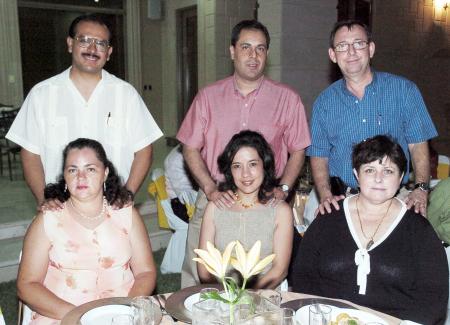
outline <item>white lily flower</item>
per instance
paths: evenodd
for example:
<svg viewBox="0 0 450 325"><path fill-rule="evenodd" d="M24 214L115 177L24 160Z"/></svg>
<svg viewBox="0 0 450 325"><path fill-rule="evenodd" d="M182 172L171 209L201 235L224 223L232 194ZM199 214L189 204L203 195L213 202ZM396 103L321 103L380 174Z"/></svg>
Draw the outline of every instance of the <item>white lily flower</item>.
<svg viewBox="0 0 450 325"><path fill-rule="evenodd" d="M207 271L217 277L222 279L225 277L227 269L230 259L232 251L236 243L235 241L230 242L225 249L223 255L222 255L218 249L216 249L212 243L208 241L207 244L207 250L195 249L194 251L199 257L192 259L195 261L202 264L206 267Z"/></svg>
<svg viewBox="0 0 450 325"><path fill-rule="evenodd" d="M266 266L272 262L275 257L275 254L272 254L259 261L260 257L261 241L258 240L252 247L246 255L246 253L241 243L237 241L235 249L236 253L236 259L232 258L231 263L235 269L239 271L242 275L244 279L248 279L252 276L260 273Z"/></svg>

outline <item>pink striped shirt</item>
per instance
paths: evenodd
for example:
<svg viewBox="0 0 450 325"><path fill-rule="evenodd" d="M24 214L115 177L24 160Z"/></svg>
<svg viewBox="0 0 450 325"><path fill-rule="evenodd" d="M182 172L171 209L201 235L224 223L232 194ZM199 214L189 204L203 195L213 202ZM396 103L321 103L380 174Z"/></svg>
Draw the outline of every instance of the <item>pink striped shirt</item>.
<svg viewBox="0 0 450 325"><path fill-rule="evenodd" d="M193 102L178 132L177 137L183 144L199 149L213 179L220 181L224 178L218 169L217 158L223 151L226 145L234 134L247 129L260 132L266 139L274 152L275 158L276 173L279 178L282 174L288 159L288 154L308 147L311 142L309 130L303 104L298 94L287 86L266 78L262 80L260 87L244 97L235 86L234 77L230 77L220 80L200 90Z"/></svg>

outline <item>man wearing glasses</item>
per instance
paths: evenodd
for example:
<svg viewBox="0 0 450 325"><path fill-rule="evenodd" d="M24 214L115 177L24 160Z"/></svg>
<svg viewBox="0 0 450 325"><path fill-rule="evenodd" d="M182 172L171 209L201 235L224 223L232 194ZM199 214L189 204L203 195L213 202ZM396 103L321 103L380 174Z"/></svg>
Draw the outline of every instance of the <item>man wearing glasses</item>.
<svg viewBox="0 0 450 325"><path fill-rule="evenodd" d="M357 192L357 183L352 171L351 157L352 147L364 139L380 134L388 134L399 142L408 158L412 160L415 177L415 188L405 199L408 208L414 206L415 211L425 215L427 206L428 186L430 175L429 156L427 140L437 136L437 132L429 115L422 97L416 85L407 79L387 73L376 71L370 67L370 60L375 52L375 46L368 28L359 21L349 20L336 23L330 37L329 57L341 70L343 78L335 82L322 92L314 103L311 124L312 144L306 152L311 158L311 165L317 193L319 197L319 211L323 214L326 210L330 213L332 205L339 210L337 201L347 192ZM404 182L408 181L408 175L405 175ZM331 184L336 185L336 190L332 189Z"/></svg>
<svg viewBox="0 0 450 325"><path fill-rule="evenodd" d="M31 90L22 106L18 115L7 135L8 139L22 146L21 155L25 178L37 201L39 209L54 209L63 206L57 201L45 202L43 191L46 183L55 182L61 172L62 150L68 142L80 137L96 139L103 144L109 158L114 164L129 190L134 193L138 190L150 168L152 155L152 143L163 135L138 93L131 85L102 69L112 54L110 30L102 19L95 15L84 15L76 18L71 24L67 41L68 51L72 56L72 66L60 74L38 84Z"/></svg>

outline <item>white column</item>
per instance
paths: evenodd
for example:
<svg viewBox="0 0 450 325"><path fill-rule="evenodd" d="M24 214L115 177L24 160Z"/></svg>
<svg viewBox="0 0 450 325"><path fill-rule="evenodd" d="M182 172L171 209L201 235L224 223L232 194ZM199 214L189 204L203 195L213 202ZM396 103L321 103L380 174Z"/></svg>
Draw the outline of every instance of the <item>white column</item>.
<svg viewBox="0 0 450 325"><path fill-rule="evenodd" d="M17 107L20 106L23 100L23 93L22 72L20 46L19 27L17 0L0 0L0 85L0 103L13 105Z"/></svg>
<svg viewBox="0 0 450 325"><path fill-rule="evenodd" d="M126 13L125 18L126 24L125 26L126 34L125 38L126 42L125 49L126 47L126 78L137 90L142 95L142 84L141 51L140 15L139 10L140 4L139 0L128 0L126 3ZM7 1L5 0L0 0L1 1Z"/></svg>

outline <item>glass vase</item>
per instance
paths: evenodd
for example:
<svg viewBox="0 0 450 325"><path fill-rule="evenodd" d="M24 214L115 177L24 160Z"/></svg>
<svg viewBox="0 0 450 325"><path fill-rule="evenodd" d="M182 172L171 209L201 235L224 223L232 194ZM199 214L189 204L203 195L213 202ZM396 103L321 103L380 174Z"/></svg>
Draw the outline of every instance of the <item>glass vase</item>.
<svg viewBox="0 0 450 325"><path fill-rule="evenodd" d="M263 324L278 324L281 316L281 309L269 300L252 291L246 291L242 296L240 300L234 304L225 303L221 301L209 299L200 301L193 305L192 320L192 325L208 325L212 324L217 325L238 325L251 324L250 319L260 318L264 321ZM225 292L220 295L226 296Z"/></svg>

